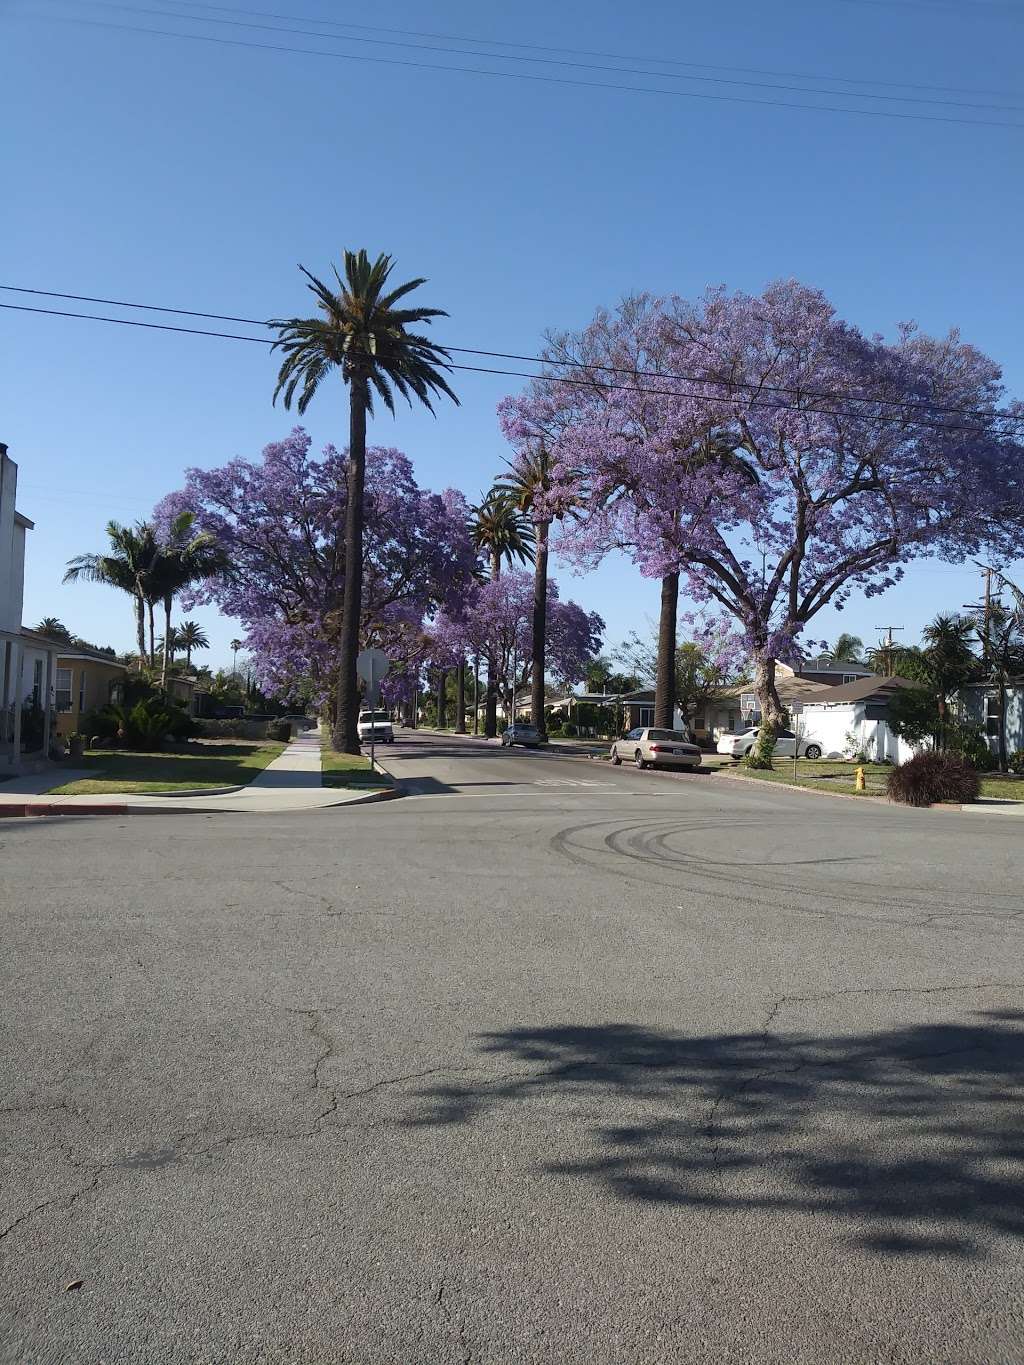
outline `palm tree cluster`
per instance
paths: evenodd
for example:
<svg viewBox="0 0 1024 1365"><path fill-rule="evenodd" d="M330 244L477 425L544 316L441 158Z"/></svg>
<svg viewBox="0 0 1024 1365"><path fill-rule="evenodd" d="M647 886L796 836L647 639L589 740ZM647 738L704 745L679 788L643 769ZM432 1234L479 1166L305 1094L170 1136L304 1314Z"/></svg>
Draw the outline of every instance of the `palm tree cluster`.
<svg viewBox="0 0 1024 1365"><path fill-rule="evenodd" d="M63 582L85 581L103 583L126 593L132 598L140 666L155 666L157 645L154 636L154 607L163 606L165 623L161 644L161 688L166 691L170 665L175 648L185 648L190 662L193 649L206 647L205 635L196 623L184 623L191 638L191 645L170 625L174 597L191 584L220 572L226 567L223 553L212 535L196 529L194 514L184 511L173 520L165 537L159 537L151 523L137 522L132 528L111 520L105 528L109 543L107 552L81 554L68 562ZM147 651L146 632L147 614L149 627L149 646Z"/></svg>

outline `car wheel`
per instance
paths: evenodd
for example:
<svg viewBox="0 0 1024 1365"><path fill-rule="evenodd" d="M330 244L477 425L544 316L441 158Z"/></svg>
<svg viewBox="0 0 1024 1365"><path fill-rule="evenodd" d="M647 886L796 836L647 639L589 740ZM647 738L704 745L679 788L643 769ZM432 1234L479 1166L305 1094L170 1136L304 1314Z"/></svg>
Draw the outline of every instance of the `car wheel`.
<svg viewBox="0 0 1024 1365"><path fill-rule="evenodd" d="M648 765L644 759L640 750L637 750L634 756L634 762L637 769L642 770L646 769Z"/></svg>
<svg viewBox="0 0 1024 1365"><path fill-rule="evenodd" d="M822 751L820 745L812 744L806 747L805 752L805 758L812 760L816 760L820 759L822 755Z"/></svg>
<svg viewBox="0 0 1024 1365"><path fill-rule="evenodd" d="M612 750L611 760L610 760L613 766L621 766L622 760L617 751L618 750Z"/></svg>

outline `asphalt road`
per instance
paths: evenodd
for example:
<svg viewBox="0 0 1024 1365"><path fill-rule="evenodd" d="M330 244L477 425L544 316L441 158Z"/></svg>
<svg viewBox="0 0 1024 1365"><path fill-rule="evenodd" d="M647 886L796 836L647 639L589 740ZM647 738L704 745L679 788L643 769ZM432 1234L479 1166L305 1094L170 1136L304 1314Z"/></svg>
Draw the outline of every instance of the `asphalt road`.
<svg viewBox="0 0 1024 1365"><path fill-rule="evenodd" d="M674 777L406 733L386 756L413 794L403 801L298 815L194 815L0 822L0 1361L120 1365L511 1362L1015 1362L1024 1360L1023 828L1016 820L869 807L697 774Z"/></svg>

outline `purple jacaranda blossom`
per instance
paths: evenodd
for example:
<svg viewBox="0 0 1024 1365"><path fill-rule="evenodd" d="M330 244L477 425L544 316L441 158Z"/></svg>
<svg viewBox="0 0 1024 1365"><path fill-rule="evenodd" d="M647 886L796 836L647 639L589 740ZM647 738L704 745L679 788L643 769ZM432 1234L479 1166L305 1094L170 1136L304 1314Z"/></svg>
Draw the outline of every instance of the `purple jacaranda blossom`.
<svg viewBox="0 0 1024 1365"><path fill-rule="evenodd" d="M240 622L260 686L266 691L287 693L306 682L319 702L330 697L337 653L344 574L343 524L346 500L345 455L328 445L319 459L312 458L310 437L297 427L284 439L268 445L257 462L238 458L214 470L187 469L185 488L164 498L153 513L158 527L186 508L195 513L198 526L212 533L227 552L229 567L224 574L194 587L184 606L210 601ZM367 451L366 470L362 642L384 648L394 659L393 691L400 689L404 662L420 659L425 618L459 603L471 585L477 558L467 535L468 507L457 490L433 493L418 487L409 458L397 450L375 447Z"/></svg>
<svg viewBox="0 0 1024 1365"><path fill-rule="evenodd" d="M989 543L1009 553L1024 516L1024 456L1017 426L1001 415L1024 416L1020 403L1006 409L1000 369L954 332L937 340L904 325L893 342L867 336L839 318L823 293L791 281L771 285L759 296L713 290L698 302L641 295L597 316L583 332L550 337L547 375L501 406L504 432L517 447L542 439L555 462L587 492L585 515L563 526L557 552L585 568L614 546L629 551L643 574L659 578L678 572L698 611L722 610L736 623L751 658L764 714L778 717L773 661L797 657L806 624L827 605L841 609L855 590L871 597L900 581L906 564L929 554L963 558Z"/></svg>
<svg viewBox="0 0 1024 1365"><path fill-rule="evenodd" d="M477 585L456 611L439 613L431 628L433 640L431 660L435 665L450 666L461 657L492 659L499 692L504 693L529 685L531 676L534 575L521 570L508 570L499 577ZM597 613L587 612L574 601L561 601L556 581L547 581L546 654L549 673L560 682L573 683L584 678L587 665L599 652L605 623Z"/></svg>

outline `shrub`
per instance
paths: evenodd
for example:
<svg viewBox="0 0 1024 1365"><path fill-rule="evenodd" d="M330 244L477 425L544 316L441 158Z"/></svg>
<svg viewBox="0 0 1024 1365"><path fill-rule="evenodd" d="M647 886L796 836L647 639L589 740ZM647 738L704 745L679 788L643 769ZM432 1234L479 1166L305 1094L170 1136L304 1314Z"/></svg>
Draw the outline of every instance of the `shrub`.
<svg viewBox="0 0 1024 1365"><path fill-rule="evenodd" d="M242 717L235 718L202 718L195 723L197 733L213 738L236 738L259 739L266 737L267 721L255 721Z"/></svg>
<svg viewBox="0 0 1024 1365"><path fill-rule="evenodd" d="M979 795L980 785L977 771L961 754L937 752L922 752L895 768L888 776L887 789L890 800L914 806L921 807L944 801L962 804L975 801Z"/></svg>
<svg viewBox="0 0 1024 1365"><path fill-rule="evenodd" d="M965 758L979 772L992 771L997 765L997 761L990 749L983 733L979 727L962 727L954 737L951 746Z"/></svg>
<svg viewBox="0 0 1024 1365"><path fill-rule="evenodd" d="M180 705L157 696L150 696L131 704L112 704L87 716L85 727L89 733L116 740L130 748L159 748L167 735L176 740L186 739L198 732L194 721Z"/></svg>
<svg viewBox="0 0 1024 1365"><path fill-rule="evenodd" d="M562 733L568 737L576 737L578 734L578 727L575 723L567 722L562 726Z"/></svg>
<svg viewBox="0 0 1024 1365"><path fill-rule="evenodd" d="M1024 775L1024 750L1017 750L1008 756L1008 766L1011 772Z"/></svg>
<svg viewBox="0 0 1024 1365"><path fill-rule="evenodd" d="M271 740L283 741L288 742L291 737L291 723L284 720L273 720L266 724L266 737Z"/></svg>

